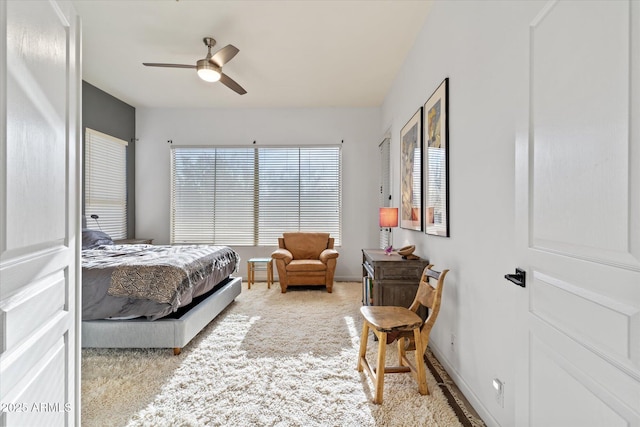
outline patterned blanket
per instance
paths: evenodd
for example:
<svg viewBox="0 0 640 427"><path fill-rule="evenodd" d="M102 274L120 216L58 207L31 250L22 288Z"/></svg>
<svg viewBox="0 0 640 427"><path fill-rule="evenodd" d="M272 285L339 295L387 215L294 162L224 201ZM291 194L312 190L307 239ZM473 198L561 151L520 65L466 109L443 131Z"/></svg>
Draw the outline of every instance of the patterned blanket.
<svg viewBox="0 0 640 427"><path fill-rule="evenodd" d="M115 245L113 246L102 246L94 250L84 250L82 254L82 267L94 269L112 269L110 286L107 293L112 296L139 299L147 299L161 303L167 303L174 307L180 306L180 296L188 288L214 271L232 262L236 264L236 271L239 264L239 255L227 246L202 246L198 245L180 246L132 245Z"/></svg>

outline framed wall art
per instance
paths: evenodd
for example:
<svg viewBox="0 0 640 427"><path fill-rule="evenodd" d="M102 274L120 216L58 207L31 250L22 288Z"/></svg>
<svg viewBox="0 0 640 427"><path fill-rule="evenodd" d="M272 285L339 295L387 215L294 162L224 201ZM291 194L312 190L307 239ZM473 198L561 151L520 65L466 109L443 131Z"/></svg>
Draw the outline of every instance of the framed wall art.
<svg viewBox="0 0 640 427"><path fill-rule="evenodd" d="M401 208L400 227L408 229L422 231L422 224L423 220L422 209L422 108L420 108L401 130L400 140L401 152Z"/></svg>
<svg viewBox="0 0 640 427"><path fill-rule="evenodd" d="M449 167L448 154L449 145L448 132L448 78L445 78L423 106L425 127L424 138L424 199L425 225L424 229L427 234L449 237L450 233L449 220L449 188L448 171Z"/></svg>

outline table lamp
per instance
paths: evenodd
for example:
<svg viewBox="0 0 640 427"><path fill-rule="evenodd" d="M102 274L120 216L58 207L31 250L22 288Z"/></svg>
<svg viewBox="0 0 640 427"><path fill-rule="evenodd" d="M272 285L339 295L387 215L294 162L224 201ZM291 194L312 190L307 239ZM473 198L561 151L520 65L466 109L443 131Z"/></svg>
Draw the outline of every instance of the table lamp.
<svg viewBox="0 0 640 427"><path fill-rule="evenodd" d="M379 227L387 229L389 238L388 237L389 246L385 250L386 254L390 254L393 248L392 243L392 232L391 227L398 227L398 208L387 207L379 208Z"/></svg>

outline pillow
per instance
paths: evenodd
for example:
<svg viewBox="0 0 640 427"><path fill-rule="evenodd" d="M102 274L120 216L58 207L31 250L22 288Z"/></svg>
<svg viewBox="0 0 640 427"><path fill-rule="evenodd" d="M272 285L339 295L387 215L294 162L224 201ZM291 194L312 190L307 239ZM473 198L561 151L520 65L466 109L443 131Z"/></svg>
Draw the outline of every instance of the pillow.
<svg viewBox="0 0 640 427"><path fill-rule="evenodd" d="M114 245L113 241L109 235L101 231L89 229L82 229L82 249L92 249L102 245Z"/></svg>

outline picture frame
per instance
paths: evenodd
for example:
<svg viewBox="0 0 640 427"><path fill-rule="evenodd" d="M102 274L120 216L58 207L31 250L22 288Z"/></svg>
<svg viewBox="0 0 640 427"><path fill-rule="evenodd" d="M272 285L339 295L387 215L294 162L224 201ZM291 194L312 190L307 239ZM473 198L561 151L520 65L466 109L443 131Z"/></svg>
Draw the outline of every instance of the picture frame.
<svg viewBox="0 0 640 427"><path fill-rule="evenodd" d="M422 207L422 137L422 107L420 107L407 123L403 127L400 134L401 158L401 194L400 227L412 230L422 231L423 222Z"/></svg>
<svg viewBox="0 0 640 427"><path fill-rule="evenodd" d="M449 208L449 146L448 105L449 79L445 78L427 100L423 107L425 128L423 145L424 149L423 159L424 179L423 185L424 191L424 203L425 223L424 230L426 234L446 237L450 237Z"/></svg>

